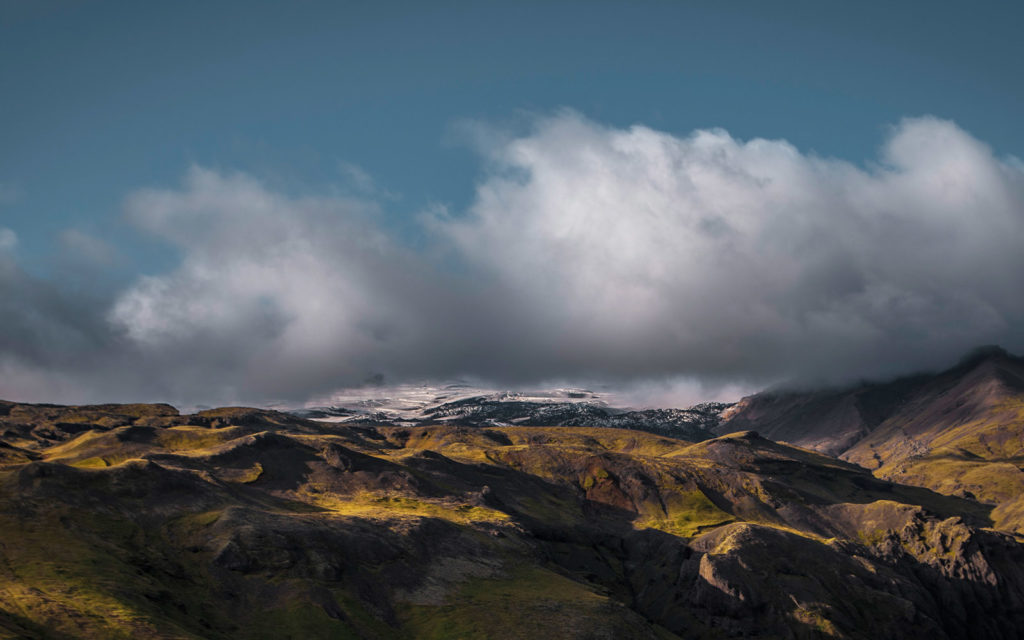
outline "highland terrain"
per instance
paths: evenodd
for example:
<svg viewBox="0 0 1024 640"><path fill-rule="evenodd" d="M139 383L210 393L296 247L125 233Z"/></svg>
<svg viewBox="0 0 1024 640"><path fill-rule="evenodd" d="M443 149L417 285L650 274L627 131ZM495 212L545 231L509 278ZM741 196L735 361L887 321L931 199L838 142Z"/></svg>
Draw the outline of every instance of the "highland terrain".
<svg viewBox="0 0 1024 640"><path fill-rule="evenodd" d="M704 407L706 420L672 437L649 432L630 415L620 425L554 424L559 414L578 419L580 408L514 407L547 415L552 425L503 424L494 401L461 401L454 421L410 425L318 419L252 408L224 408L183 415L169 405L55 406L0 402L0 638L660 638L1016 638L1024 635L1024 527L1020 463L1024 458L1024 366L1019 358L989 349L939 374L833 391L763 393L731 406Z"/></svg>

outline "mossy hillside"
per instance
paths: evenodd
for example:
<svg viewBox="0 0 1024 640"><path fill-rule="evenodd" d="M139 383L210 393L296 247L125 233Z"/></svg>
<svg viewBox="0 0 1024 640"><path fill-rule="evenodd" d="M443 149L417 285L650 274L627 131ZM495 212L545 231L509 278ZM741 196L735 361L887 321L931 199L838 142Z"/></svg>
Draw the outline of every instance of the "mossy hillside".
<svg viewBox="0 0 1024 640"><path fill-rule="evenodd" d="M47 629L77 637L129 638L144 637L205 637L209 630L176 613L183 610L198 617L215 615L204 603L203 591L160 570L179 564L176 554L165 555L159 550L161 541L151 538L142 527L124 518L100 515L90 511L55 506L29 517L7 513L0 521L0 539L4 540L4 588L0 593L0 608L17 612ZM140 561L153 569L148 574L139 570Z"/></svg>
<svg viewBox="0 0 1024 640"><path fill-rule="evenodd" d="M966 424L963 430L968 435L962 435L958 429L936 441L938 447L925 454L884 465L875 472L878 476L909 484L926 487L945 494L968 496L989 504L999 505L1016 501L1024 492L1024 457L1020 456L1024 424L1019 415L1019 403L1014 403L1013 422L991 425L981 429ZM995 525L1003 529L1019 531L1024 525L1020 511L1012 508L994 510L993 516L998 516Z"/></svg>
<svg viewBox="0 0 1024 640"><path fill-rule="evenodd" d="M452 638L481 639L500 638L530 640L555 634L563 638L678 638L674 634L649 622L617 602L587 586L544 567L535 566L515 569L503 577L471 579L439 606L408 606L400 614L404 624L414 638L445 640Z"/></svg>
<svg viewBox="0 0 1024 640"><path fill-rule="evenodd" d="M659 456L673 453L687 442L640 432L615 429L589 429L577 427L499 427L485 429L445 426L415 428L383 427L378 430L403 451L426 450L436 451L457 459L468 457L475 462L487 462L480 458L480 454L493 449L510 447L524 449L539 447L570 451L584 451L590 453L597 451L620 452L636 455Z"/></svg>
<svg viewBox="0 0 1024 640"><path fill-rule="evenodd" d="M119 404L68 406L41 404L25 404L18 403L9 405L4 418L6 422L23 423L37 425L58 422L85 424L101 428L107 427L111 419L128 425L138 419L165 417L178 417L179 413L174 407L164 404Z"/></svg>
<svg viewBox="0 0 1024 640"><path fill-rule="evenodd" d="M278 580L271 576L230 579L225 585L210 561L216 546L216 524L225 516L222 508L173 517L160 524L150 521L140 524L123 512L131 508L109 506L106 515L58 504L39 504L26 507L22 518L1 518L0 535L7 542L17 539L13 532L28 537L24 544L3 546L4 565L10 572L5 581L12 586L0 595L0 608L21 613L50 631L81 637L112 638L221 638L398 637L403 634L374 618L356 598L336 592L328 602L311 603L309 581L300 579ZM248 593L240 603L222 600L228 592ZM278 510L278 517L289 517Z"/></svg>
<svg viewBox="0 0 1024 640"><path fill-rule="evenodd" d="M702 530L722 525L734 521L735 517L719 508L700 490L671 493L664 500L663 506L644 509L633 523L637 528L651 528L682 537L689 538L699 534Z"/></svg>
<svg viewBox="0 0 1024 640"><path fill-rule="evenodd" d="M23 536L23 557L46 557L51 545L66 545L74 557L54 554L50 570L18 575L22 601L2 605L11 624L59 630L45 611L60 601L66 620L109 608L107 627L90 626L84 637L277 637L428 637L447 634L514 638L522 629L566 629L593 638L612 631L622 637L672 637L649 621L689 637L700 636L712 625L754 633L753 620L780 635L850 631L866 623L845 610L832 562L861 579L866 574L893 578L877 558L895 526L853 508L885 499L917 508L922 523L975 504L881 481L852 465L742 433L700 446L635 432L598 429L337 428L290 422L252 410L232 409L165 426L135 424L77 432L60 441L39 441L31 451L46 461L8 465L0 499L23 518L17 531L63 527L82 547L55 538ZM740 561L747 568L726 580L738 594L766 589L772 596L754 617L746 604L699 590L703 553L720 573ZM961 554L953 528L945 538L926 526L906 546L925 559ZM894 595L885 582L868 584L859 599L895 628L915 630L879 594ZM707 550L702 539L743 525L747 535ZM774 556L791 553L825 557L806 568L780 564ZM879 529L877 546L859 538L858 518ZM80 591L52 591L65 573ZM75 468L92 459L111 466ZM786 577L774 587L770 577L785 570ZM452 565L482 568L451 572Z"/></svg>
<svg viewBox="0 0 1024 640"><path fill-rule="evenodd" d="M996 507L992 512L994 526L1006 530L1019 531L1024 529L1024 513L1012 506L1024 492L1024 457L1019 456L1019 438L1024 426L1014 427L1003 424L990 426L983 430L971 429L967 437L959 437L955 434L943 438L943 442L951 443L917 455L884 464L874 472L876 476L896 482L924 487L946 495L965 497Z"/></svg>
<svg viewBox="0 0 1024 640"><path fill-rule="evenodd" d="M954 448L987 460L997 460L1017 458L1024 458L1024 398L1011 397L1003 399L996 403L981 416L961 425L952 425L940 431L928 444L931 449Z"/></svg>
<svg viewBox="0 0 1024 640"><path fill-rule="evenodd" d="M545 446L564 448L579 448L589 452L602 451L628 454L632 456L661 456L671 454L690 443L648 433L616 429L591 429L579 427L506 427L495 430L507 436L512 445Z"/></svg>
<svg viewBox="0 0 1024 640"><path fill-rule="evenodd" d="M237 439L248 434L248 430L237 427L215 429L188 425L164 428L125 426L103 431L89 431L60 444L47 449L45 459L49 461L61 462L83 466L110 466L131 458L138 458L144 453L207 453L210 449Z"/></svg>
<svg viewBox="0 0 1024 640"><path fill-rule="evenodd" d="M1024 463L1024 459L1008 461L991 462L951 452L940 451L922 457L909 460L891 469L875 472L881 477L926 487L945 494L954 495L970 495L977 499L990 504L996 504L1019 497L1024 491L1024 472L1020 471Z"/></svg>
<svg viewBox="0 0 1024 640"><path fill-rule="evenodd" d="M342 496L320 493L310 496L310 502L331 512L343 515L383 521L406 517L422 517L437 518L460 524L483 523L498 524L510 522L511 517L504 512L484 506L474 505L454 500L449 500L381 494L372 492L363 492L356 495Z"/></svg>
<svg viewBox="0 0 1024 640"><path fill-rule="evenodd" d="M982 416L962 424L948 426L920 442L920 446L904 455L882 454L884 461L876 470L877 476L895 479L952 493L965 487L957 486L971 484L987 496L983 499L997 502L1019 494L1018 483L1014 471L1024 465L1024 399L1012 398L1000 401Z"/></svg>

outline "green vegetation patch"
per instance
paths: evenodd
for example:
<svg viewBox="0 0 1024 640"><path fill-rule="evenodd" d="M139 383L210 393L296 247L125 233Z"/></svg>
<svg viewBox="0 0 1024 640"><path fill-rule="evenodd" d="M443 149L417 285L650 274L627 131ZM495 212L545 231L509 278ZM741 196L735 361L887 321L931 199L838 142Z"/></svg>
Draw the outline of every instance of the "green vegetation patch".
<svg viewBox="0 0 1024 640"><path fill-rule="evenodd" d="M0 609L19 616L58 636L107 638L202 637L198 630L189 630L182 611L201 611L204 596L181 587L174 594L174 603L166 599L168 584L138 569L140 563L155 567L165 565L165 560L151 545L143 530L131 522L82 510L52 507L29 518L4 513L0 519L0 540L4 540L2 581L6 586L0 593ZM63 522L74 522L74 530L69 530Z"/></svg>
<svg viewBox="0 0 1024 640"><path fill-rule="evenodd" d="M931 455L906 462L900 468L879 475L902 483L926 487L947 495L964 495L968 491L981 502L1000 503L1024 494L1024 473L1018 467L1024 460L1018 460L1016 464L1009 462L992 462L974 459L968 459L946 452L937 452Z"/></svg>
<svg viewBox="0 0 1024 640"><path fill-rule="evenodd" d="M695 536L703 530L735 521L735 517L719 508L700 490L668 493L664 498L664 511L660 507L653 509L645 505L643 512L633 524L638 528L653 528L674 535L687 538Z"/></svg>
<svg viewBox="0 0 1024 640"><path fill-rule="evenodd" d="M821 607L813 606L807 607L798 607L792 614L793 618L798 621L809 626L815 631L823 635L830 637L835 637L841 635L832 622L825 616Z"/></svg>
<svg viewBox="0 0 1024 640"><path fill-rule="evenodd" d="M325 493L311 495L311 501L318 506L342 515L385 520L413 516L439 518L462 524L478 522L498 523L508 521L511 517L500 511L482 506L444 501L433 501L412 497L396 495L381 495L367 492L349 496Z"/></svg>
<svg viewBox="0 0 1024 640"><path fill-rule="evenodd" d="M170 451L193 451L211 448L240 437L246 435L245 431L237 427L227 427L216 429L207 427L187 426L179 426L160 430L157 437L157 441L160 446Z"/></svg>

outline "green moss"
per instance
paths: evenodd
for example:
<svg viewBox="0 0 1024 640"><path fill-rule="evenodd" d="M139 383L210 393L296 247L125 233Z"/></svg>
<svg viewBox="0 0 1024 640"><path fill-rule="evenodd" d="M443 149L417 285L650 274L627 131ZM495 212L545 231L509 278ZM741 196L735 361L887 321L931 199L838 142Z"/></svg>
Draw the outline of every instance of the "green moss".
<svg viewBox="0 0 1024 640"><path fill-rule="evenodd" d="M29 520L0 516L0 539L21 541L16 545L5 545L5 558L9 572L7 586L0 595L0 609L18 612L57 634L66 633L77 637L132 638L167 636L186 638L199 637L197 633L171 618L163 607L175 604L160 595L169 593L161 582L138 568L139 561L154 567L164 563L162 556L149 547L143 530L129 521L86 511L51 507ZM187 609L200 610L203 596L190 595L190 589L184 588L174 592L174 602ZM68 530L63 521L75 522L74 531Z"/></svg>
<svg viewBox="0 0 1024 640"><path fill-rule="evenodd" d="M793 612L793 616L797 621L810 626L817 632L827 636L834 637L840 635L834 624L827 618L819 608L815 607L799 607Z"/></svg>
<svg viewBox="0 0 1024 640"><path fill-rule="evenodd" d="M1000 503L1024 494L1024 474L1017 465L1024 464L1024 460L1006 461L989 461L969 459L947 452L936 452L930 455L909 461L897 468L882 468L876 474L899 482L926 487L943 494L954 495L969 491L979 500L990 503Z"/></svg>
<svg viewBox="0 0 1024 640"><path fill-rule="evenodd" d="M883 528L878 528L874 529L857 531L857 536L859 541L866 546L875 546L881 543L885 538L889 531Z"/></svg>
<svg viewBox="0 0 1024 640"><path fill-rule="evenodd" d="M652 528L683 537L693 537L705 529L733 522L735 517L719 508L700 490L673 492L664 497L664 508L647 506L634 523L637 528Z"/></svg>
<svg viewBox="0 0 1024 640"><path fill-rule="evenodd" d="M313 493L309 499L320 507L339 514L375 519L387 520L405 517L434 517L462 524L477 522L485 522L494 523L507 521L510 517L503 512L487 507L399 495L380 495L372 493L362 493L350 496L344 496L328 493Z"/></svg>
<svg viewBox="0 0 1024 640"><path fill-rule="evenodd" d="M210 448L216 446L246 434L242 429L235 427L229 427L218 429L212 429L207 427L182 426L159 430L157 440L160 446L170 451L192 451Z"/></svg>

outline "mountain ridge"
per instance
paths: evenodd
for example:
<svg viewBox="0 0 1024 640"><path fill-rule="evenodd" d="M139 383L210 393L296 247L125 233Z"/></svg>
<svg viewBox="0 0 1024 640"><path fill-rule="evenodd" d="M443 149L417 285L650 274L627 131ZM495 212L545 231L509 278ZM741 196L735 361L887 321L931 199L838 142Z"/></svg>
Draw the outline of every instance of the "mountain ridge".
<svg viewBox="0 0 1024 640"><path fill-rule="evenodd" d="M970 353L954 366L936 374L919 374L883 383L867 383L846 389L809 392L766 392L742 399L713 430L721 432L755 425L766 436L831 454L869 469L882 478L923 486L945 493L970 496L999 507L1000 523L1015 531L1022 531L1020 520L1024 504L1019 498L1024 490L1024 359L997 347L986 347Z"/></svg>

